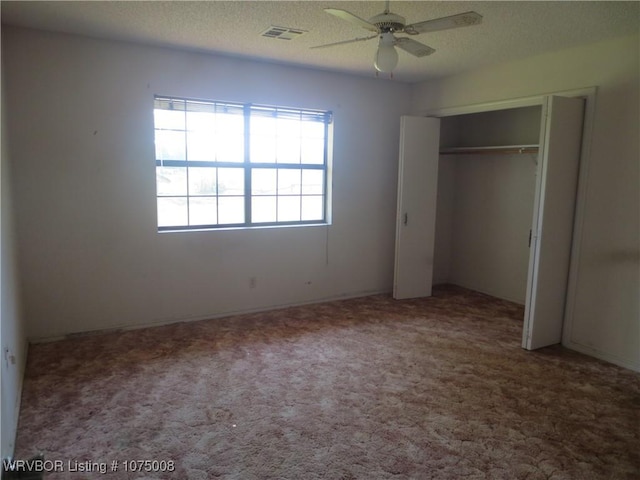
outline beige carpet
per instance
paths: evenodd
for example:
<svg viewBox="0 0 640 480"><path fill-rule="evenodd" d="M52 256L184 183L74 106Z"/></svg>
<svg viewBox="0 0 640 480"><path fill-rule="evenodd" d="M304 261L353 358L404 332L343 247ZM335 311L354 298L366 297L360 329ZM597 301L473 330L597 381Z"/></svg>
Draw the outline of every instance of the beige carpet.
<svg viewBox="0 0 640 480"><path fill-rule="evenodd" d="M65 473L50 473L44 478L183 479L542 479L640 479L640 375L557 347L527 353L520 346L523 310L520 306L455 287L441 287L428 299L397 301L382 295L185 324L74 339L30 346L17 443L17 459L42 452L47 459L64 462ZM174 461L175 472L124 472L124 462L132 460ZM108 463L109 474L68 472L68 461ZM115 460L119 470L110 471Z"/></svg>

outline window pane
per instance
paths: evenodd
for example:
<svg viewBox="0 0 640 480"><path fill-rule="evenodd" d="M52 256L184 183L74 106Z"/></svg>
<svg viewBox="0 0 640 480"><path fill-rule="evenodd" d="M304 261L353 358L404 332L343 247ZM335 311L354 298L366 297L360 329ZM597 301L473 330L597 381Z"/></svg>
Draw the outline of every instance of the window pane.
<svg viewBox="0 0 640 480"><path fill-rule="evenodd" d="M319 195L317 196L306 196L302 197L302 205L301 220L311 221L312 220L323 220L323 197Z"/></svg>
<svg viewBox="0 0 640 480"><path fill-rule="evenodd" d="M257 163L275 163L276 159L276 138L258 135L251 135L251 156L250 161Z"/></svg>
<svg viewBox="0 0 640 480"><path fill-rule="evenodd" d="M302 170L302 194L323 194L324 192L323 178L324 178L324 170Z"/></svg>
<svg viewBox="0 0 640 480"><path fill-rule="evenodd" d="M156 129L165 129L184 130L185 126L185 111L154 109L154 123Z"/></svg>
<svg viewBox="0 0 640 480"><path fill-rule="evenodd" d="M191 167L189 170L189 195L216 195L216 168L206 167Z"/></svg>
<svg viewBox="0 0 640 480"><path fill-rule="evenodd" d="M243 117L239 115L225 114L216 114L212 112L189 112L187 117L188 135L188 156L190 161L211 161L244 162L244 136Z"/></svg>
<svg viewBox="0 0 640 480"><path fill-rule="evenodd" d="M277 213L278 221L300 221L300 196L293 196L291 197L279 197L278 200Z"/></svg>
<svg viewBox="0 0 640 480"><path fill-rule="evenodd" d="M156 167L157 196L174 195L187 195L187 176L186 167Z"/></svg>
<svg viewBox="0 0 640 480"><path fill-rule="evenodd" d="M301 131L301 123L299 119L290 119L288 118L284 119L280 118L281 119L277 119L277 133L278 137L299 138Z"/></svg>
<svg viewBox="0 0 640 480"><path fill-rule="evenodd" d="M188 159L191 161L216 161L215 138L211 132L188 132L187 139L187 147Z"/></svg>
<svg viewBox="0 0 640 480"><path fill-rule="evenodd" d="M185 132L166 131L162 130L156 130L155 133L156 159L161 160L185 160Z"/></svg>
<svg viewBox="0 0 640 480"><path fill-rule="evenodd" d="M251 157L251 162L265 162L272 163L276 161L276 118L267 116L252 115L250 121Z"/></svg>
<svg viewBox="0 0 640 480"><path fill-rule="evenodd" d="M278 169L278 194L281 195L285 194L298 195L301 193L301 169Z"/></svg>
<svg viewBox="0 0 640 480"><path fill-rule="evenodd" d="M218 223L221 224L225 224L244 223L244 197L218 197L218 216L219 214Z"/></svg>
<svg viewBox="0 0 640 480"><path fill-rule="evenodd" d="M301 145L299 137L292 138L288 137L279 137L277 141L277 163L300 163L300 151Z"/></svg>
<svg viewBox="0 0 640 480"><path fill-rule="evenodd" d="M324 124L320 122L304 121L302 124L302 136L308 138L324 138L325 128Z"/></svg>
<svg viewBox="0 0 640 480"><path fill-rule="evenodd" d="M242 115L234 114L218 113L216 116L216 134L223 137L232 136L244 136L244 118Z"/></svg>
<svg viewBox="0 0 640 480"><path fill-rule="evenodd" d="M216 198L214 197L197 197L189 199L189 221L190 225L211 225L217 223Z"/></svg>
<svg viewBox="0 0 640 480"><path fill-rule="evenodd" d="M251 131L251 136L257 135L264 136L275 137L277 132L276 127L277 125L275 117L269 116L252 115L250 125Z"/></svg>
<svg viewBox="0 0 640 480"><path fill-rule="evenodd" d="M276 193L277 187L277 178L275 169L266 169L252 169L252 195L271 195Z"/></svg>
<svg viewBox="0 0 640 480"><path fill-rule="evenodd" d="M301 162L309 164L324 164L324 139L320 138L303 138L301 145Z"/></svg>
<svg viewBox="0 0 640 480"><path fill-rule="evenodd" d="M236 162L240 163L244 162L244 135L238 135L218 134L216 137L216 160L220 162Z"/></svg>
<svg viewBox="0 0 640 480"><path fill-rule="evenodd" d="M188 131L198 131L202 133L207 133L212 134L215 129L215 121L216 117L214 113L210 112L198 112L188 111L186 120L187 124Z"/></svg>
<svg viewBox="0 0 640 480"><path fill-rule="evenodd" d="M184 197L173 198L175 197L162 197L157 199L158 220L158 227L171 226L186 226L188 223L188 218L187 199Z"/></svg>
<svg viewBox="0 0 640 480"><path fill-rule="evenodd" d="M276 196L263 196L261 197L252 197L252 221L255 223L270 222L274 222L277 220L276 209Z"/></svg>
<svg viewBox="0 0 640 480"><path fill-rule="evenodd" d="M240 168L218 168L218 195L244 195L244 169Z"/></svg>

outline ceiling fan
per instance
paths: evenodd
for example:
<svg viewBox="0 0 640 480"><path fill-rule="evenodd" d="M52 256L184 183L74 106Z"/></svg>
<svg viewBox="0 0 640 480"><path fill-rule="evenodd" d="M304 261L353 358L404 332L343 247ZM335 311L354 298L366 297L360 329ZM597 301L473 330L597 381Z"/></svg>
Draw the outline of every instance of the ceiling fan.
<svg viewBox="0 0 640 480"><path fill-rule="evenodd" d="M374 67L379 72L391 73L398 63L398 55L395 46L414 56L421 57L435 53L434 49L409 37L395 37L395 33L404 33L410 35L416 35L428 32L475 25L481 23L482 16L475 12L471 11L459 14L415 23L407 25L405 18L389 11L389 0L387 0L384 12L372 17L367 21L345 10L326 7L325 12L375 33L368 36L316 46L310 48L323 48L369 40L378 37L379 42L374 61Z"/></svg>

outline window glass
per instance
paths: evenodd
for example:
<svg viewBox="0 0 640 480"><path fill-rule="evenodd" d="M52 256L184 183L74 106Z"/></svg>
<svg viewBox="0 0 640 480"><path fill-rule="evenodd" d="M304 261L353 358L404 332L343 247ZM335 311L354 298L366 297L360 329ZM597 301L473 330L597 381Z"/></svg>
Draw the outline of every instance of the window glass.
<svg viewBox="0 0 640 480"><path fill-rule="evenodd" d="M217 168L190 167L189 172L189 195L193 196L206 195L217 195Z"/></svg>
<svg viewBox="0 0 640 480"><path fill-rule="evenodd" d="M187 195L187 167L156 167L157 196L178 195Z"/></svg>
<svg viewBox="0 0 640 480"><path fill-rule="evenodd" d="M240 168L218 168L218 194L226 196L233 195L244 195L244 170Z"/></svg>
<svg viewBox="0 0 640 480"><path fill-rule="evenodd" d="M276 222L277 220L277 196L261 196L252 198L252 218L255 223Z"/></svg>
<svg viewBox="0 0 640 480"><path fill-rule="evenodd" d="M306 196L302 197L301 208L301 220L305 221L306 220L310 221L314 220L318 220L322 219L323 211L323 197L319 195L312 196Z"/></svg>
<svg viewBox="0 0 640 480"><path fill-rule="evenodd" d="M323 183L324 176L323 171L319 170L303 170L302 173L301 189L301 193L307 195L312 194L321 195L324 191L324 181Z"/></svg>
<svg viewBox="0 0 640 480"><path fill-rule="evenodd" d="M217 199L214 197L189 197L189 223L192 225L209 225L217 223Z"/></svg>
<svg viewBox="0 0 640 480"><path fill-rule="evenodd" d="M218 197L218 220L220 224L237 224L244 223L244 201L243 197Z"/></svg>
<svg viewBox="0 0 640 480"><path fill-rule="evenodd" d="M300 195L301 191L301 169L277 169L278 179L278 186L277 193L280 195Z"/></svg>
<svg viewBox="0 0 640 480"><path fill-rule="evenodd" d="M254 168L252 171L252 195L272 195L277 193L277 170L271 169Z"/></svg>
<svg viewBox="0 0 640 480"><path fill-rule="evenodd" d="M331 116L329 112L222 102L183 99L157 96L154 103L157 209L158 230L179 230L192 228L249 227L254 225L303 224L326 222L328 138Z"/></svg>
<svg viewBox="0 0 640 480"><path fill-rule="evenodd" d="M294 196L292 197L279 197L278 200L277 211L277 215L278 221L285 222L300 221L300 197Z"/></svg>
<svg viewBox="0 0 640 480"><path fill-rule="evenodd" d="M186 136L184 131L156 130L155 142L156 150L156 159L161 161L166 160L186 160Z"/></svg>
<svg viewBox="0 0 640 480"><path fill-rule="evenodd" d="M188 214L187 201L186 197L158 197L157 201L158 211L158 223L159 227L180 225L184 225L188 224Z"/></svg>

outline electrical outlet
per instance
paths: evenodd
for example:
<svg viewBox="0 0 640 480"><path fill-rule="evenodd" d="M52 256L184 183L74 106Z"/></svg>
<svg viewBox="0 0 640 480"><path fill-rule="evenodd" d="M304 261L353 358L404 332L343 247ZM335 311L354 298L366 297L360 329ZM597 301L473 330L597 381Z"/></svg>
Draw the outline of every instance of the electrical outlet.
<svg viewBox="0 0 640 480"><path fill-rule="evenodd" d="M249 280L249 288L251 289L255 289L257 286L257 278L255 277L250 277Z"/></svg>

